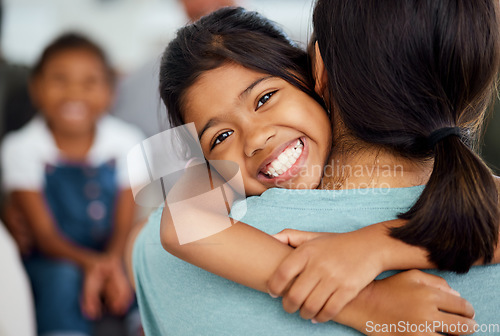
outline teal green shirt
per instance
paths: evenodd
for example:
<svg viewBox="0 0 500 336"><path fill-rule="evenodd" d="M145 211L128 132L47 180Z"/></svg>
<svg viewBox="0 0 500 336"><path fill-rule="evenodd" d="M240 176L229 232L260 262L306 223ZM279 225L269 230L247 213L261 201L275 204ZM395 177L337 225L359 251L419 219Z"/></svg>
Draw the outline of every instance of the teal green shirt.
<svg viewBox="0 0 500 336"><path fill-rule="evenodd" d="M139 305L146 335L215 335L219 336L292 335L361 335L356 330L335 323L313 324L308 320L301 319L298 313L290 315L283 310L280 299L273 299L267 294L253 290L219 277L174 257L162 248L159 235L161 208L150 216L148 223L137 238L134 248L133 263ZM233 213L239 217L244 214L243 221L273 235L285 228L293 228L302 230L343 232L355 230L371 224L392 219L412 206L422 191L422 187L411 188L345 190L337 191L270 189L260 196L248 198L245 207L239 205L233 206ZM476 311L476 321L480 324L496 324L497 329L476 333L476 335L500 335L500 265L474 267L467 275L458 275L447 272L431 272L444 277L452 287L473 304Z"/></svg>

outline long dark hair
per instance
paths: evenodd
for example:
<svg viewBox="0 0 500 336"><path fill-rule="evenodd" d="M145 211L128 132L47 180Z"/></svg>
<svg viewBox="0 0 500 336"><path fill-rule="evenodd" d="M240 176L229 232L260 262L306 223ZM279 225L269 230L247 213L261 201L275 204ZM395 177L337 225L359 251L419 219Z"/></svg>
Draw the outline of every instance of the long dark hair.
<svg viewBox="0 0 500 336"><path fill-rule="evenodd" d="M429 181L415 205L399 217L410 220L406 225L392 230L391 235L407 243L428 249L430 259L441 268L465 273L476 260L491 261L498 238L498 195L491 172L472 150L478 138L488 105L492 99L499 67L499 30L496 0L381 0L377 1L355 0L318 0L314 12L314 29L327 74L331 109L337 109L341 120L351 135L369 144L377 145L403 157L421 160L434 159L434 166ZM461 137L448 136L430 147L428 139L433 132L444 127L460 127Z"/></svg>
<svg viewBox="0 0 500 336"><path fill-rule="evenodd" d="M242 8L227 7L218 10L179 30L175 39L170 42L163 55L160 68L160 95L167 108L170 122L172 126L181 126L184 122L185 94L188 88L205 72L216 68L226 63L235 63L252 70L276 76L281 78L320 101L318 97L312 89L312 80L309 68L309 61L306 52L291 42L277 25L255 12L247 11Z"/></svg>

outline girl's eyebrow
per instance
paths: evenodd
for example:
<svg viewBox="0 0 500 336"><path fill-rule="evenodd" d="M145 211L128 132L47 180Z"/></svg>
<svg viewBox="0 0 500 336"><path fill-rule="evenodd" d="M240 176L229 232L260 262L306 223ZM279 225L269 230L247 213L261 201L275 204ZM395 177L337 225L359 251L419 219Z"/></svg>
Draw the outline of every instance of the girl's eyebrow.
<svg viewBox="0 0 500 336"><path fill-rule="evenodd" d="M211 118L198 133L198 139L201 140L201 138L206 130L218 123L220 122L220 118L216 117L215 118Z"/></svg>
<svg viewBox="0 0 500 336"><path fill-rule="evenodd" d="M262 77L258 79L252 83L239 95L239 99L242 100L250 93L253 88L263 81L267 80L276 76L269 75L269 76Z"/></svg>

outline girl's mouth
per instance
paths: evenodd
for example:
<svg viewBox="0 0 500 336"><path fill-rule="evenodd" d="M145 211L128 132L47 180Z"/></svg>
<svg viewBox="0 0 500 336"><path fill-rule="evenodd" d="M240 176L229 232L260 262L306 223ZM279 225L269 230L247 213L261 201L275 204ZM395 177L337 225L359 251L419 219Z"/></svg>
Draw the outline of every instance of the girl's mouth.
<svg viewBox="0 0 500 336"><path fill-rule="evenodd" d="M62 106L61 111L61 116L65 119L71 121L78 121L82 120L87 117L88 112L86 107L84 103L76 101L72 101L74 102L67 102Z"/></svg>
<svg viewBox="0 0 500 336"><path fill-rule="evenodd" d="M297 140L285 148L282 153L264 167L261 172L265 177L269 179L273 179L278 178L288 172L301 156L303 152L304 148L304 143L301 139L297 139Z"/></svg>

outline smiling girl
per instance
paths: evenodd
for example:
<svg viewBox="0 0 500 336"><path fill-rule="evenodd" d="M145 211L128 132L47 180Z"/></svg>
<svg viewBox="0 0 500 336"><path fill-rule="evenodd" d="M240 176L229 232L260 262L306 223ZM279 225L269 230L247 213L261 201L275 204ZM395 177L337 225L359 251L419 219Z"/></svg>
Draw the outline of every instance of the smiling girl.
<svg viewBox="0 0 500 336"><path fill-rule="evenodd" d="M91 334L94 320L102 316L105 310L116 315L126 314L133 300L133 293L124 273L120 258L133 217L134 205L125 164L125 156L130 147L142 138L140 131L133 127L105 114L113 99L113 72L104 53L94 42L79 34L65 34L47 46L34 68L30 84L31 95L40 113L21 129L8 135L2 145L2 168L4 187L11 199L10 206L15 206L27 222L35 238L36 247L24 261L34 291L38 333ZM105 305L101 301L104 297Z"/></svg>

